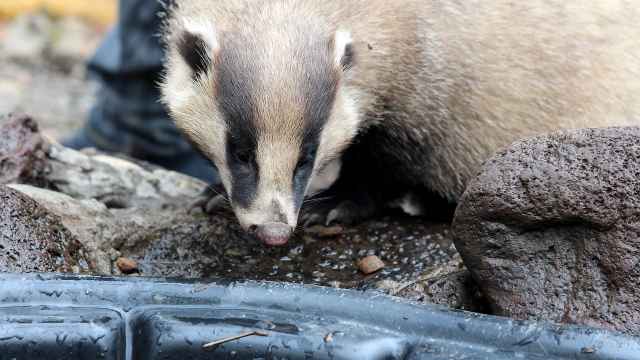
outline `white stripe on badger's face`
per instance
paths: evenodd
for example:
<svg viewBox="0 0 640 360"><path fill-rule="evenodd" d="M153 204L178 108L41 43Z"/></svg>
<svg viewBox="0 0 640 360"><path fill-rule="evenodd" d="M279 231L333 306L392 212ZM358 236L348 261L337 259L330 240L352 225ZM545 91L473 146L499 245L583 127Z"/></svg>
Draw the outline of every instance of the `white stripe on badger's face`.
<svg viewBox="0 0 640 360"><path fill-rule="evenodd" d="M258 166L258 180L255 194L248 208L240 206L234 206L235 213L243 228L248 229L253 225L259 225L271 222L280 222L295 228L297 221L299 209L296 205L295 196L293 192L293 177L300 154L298 141L278 141L274 139L259 139L256 149L256 162Z"/></svg>

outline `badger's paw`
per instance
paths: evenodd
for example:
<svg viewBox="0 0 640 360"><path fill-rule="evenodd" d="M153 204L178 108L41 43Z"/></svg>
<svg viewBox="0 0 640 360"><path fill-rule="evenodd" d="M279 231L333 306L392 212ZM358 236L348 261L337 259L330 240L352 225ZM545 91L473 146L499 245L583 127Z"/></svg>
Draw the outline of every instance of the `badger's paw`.
<svg viewBox="0 0 640 360"><path fill-rule="evenodd" d="M377 210L376 203L369 197L363 197L361 196L356 199L350 199L334 202L326 203L310 211L305 211L301 217L300 221L303 227L310 227L316 225L330 226L338 224L345 225L355 225L369 218L375 214Z"/></svg>
<svg viewBox="0 0 640 360"><path fill-rule="evenodd" d="M207 187L189 206L189 211L192 212L196 210L201 210L207 214L212 214L224 209L228 208L228 201L226 197L223 190L221 191L211 187Z"/></svg>
<svg viewBox="0 0 640 360"><path fill-rule="evenodd" d="M334 208L327 213L324 226L330 226L335 224L352 225L359 223L369 218L375 214L376 208L375 204L373 202L365 204L361 204L350 200L348 200L340 203Z"/></svg>

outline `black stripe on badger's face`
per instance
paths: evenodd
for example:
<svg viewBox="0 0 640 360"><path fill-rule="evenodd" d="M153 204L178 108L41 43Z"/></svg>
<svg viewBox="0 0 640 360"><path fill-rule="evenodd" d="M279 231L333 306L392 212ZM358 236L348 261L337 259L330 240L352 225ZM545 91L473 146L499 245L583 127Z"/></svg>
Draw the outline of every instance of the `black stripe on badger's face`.
<svg viewBox="0 0 640 360"><path fill-rule="evenodd" d="M319 145L322 131L329 117L335 99L337 87L337 76L329 69L325 69L325 75L317 73L313 74L312 81L306 84L308 88L304 91L309 94L309 101L306 105L305 110L305 127L303 140L300 149L300 157L293 178L293 187L294 201L296 208L300 207L304 199L306 189L311 176ZM327 74L335 75L336 77L328 77Z"/></svg>
<svg viewBox="0 0 640 360"><path fill-rule="evenodd" d="M256 195L259 179L259 167L256 160L257 135L255 107L251 92L251 67L246 63L235 61L232 52L222 52L216 72L217 78L218 105L227 124L226 144L227 164L232 177L232 187L230 196L235 204L244 208L248 208Z"/></svg>

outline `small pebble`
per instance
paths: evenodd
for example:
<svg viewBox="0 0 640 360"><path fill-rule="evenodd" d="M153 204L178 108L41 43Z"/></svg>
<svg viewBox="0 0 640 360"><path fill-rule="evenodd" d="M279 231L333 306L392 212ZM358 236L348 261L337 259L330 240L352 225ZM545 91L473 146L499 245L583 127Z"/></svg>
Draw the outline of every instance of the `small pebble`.
<svg viewBox="0 0 640 360"><path fill-rule="evenodd" d="M358 263L358 268L363 274L368 275L376 272L380 270L385 267L384 263L381 259L374 255L370 255L362 259Z"/></svg>
<svg viewBox="0 0 640 360"><path fill-rule="evenodd" d="M125 274L131 274L138 271L138 265L136 261L128 258L121 257L117 259L116 264L120 271Z"/></svg>
<svg viewBox="0 0 640 360"><path fill-rule="evenodd" d="M235 248L231 248L226 250L225 249L224 255L230 257L239 257L245 254L239 249Z"/></svg>
<svg viewBox="0 0 640 360"><path fill-rule="evenodd" d="M324 340L325 343L329 343L333 341L333 334L331 333L329 333L325 335Z"/></svg>

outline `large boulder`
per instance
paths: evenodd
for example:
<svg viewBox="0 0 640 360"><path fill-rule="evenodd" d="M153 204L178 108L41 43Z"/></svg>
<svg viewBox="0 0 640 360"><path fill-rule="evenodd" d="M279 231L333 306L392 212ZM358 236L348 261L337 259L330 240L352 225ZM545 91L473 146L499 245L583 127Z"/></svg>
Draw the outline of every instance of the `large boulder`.
<svg viewBox="0 0 640 360"><path fill-rule="evenodd" d="M640 335L640 128L611 128L569 131L523 140L500 152L487 162L478 178L470 184L457 209L453 227L456 247L490 304L494 313L521 319L540 319L597 326Z"/></svg>

